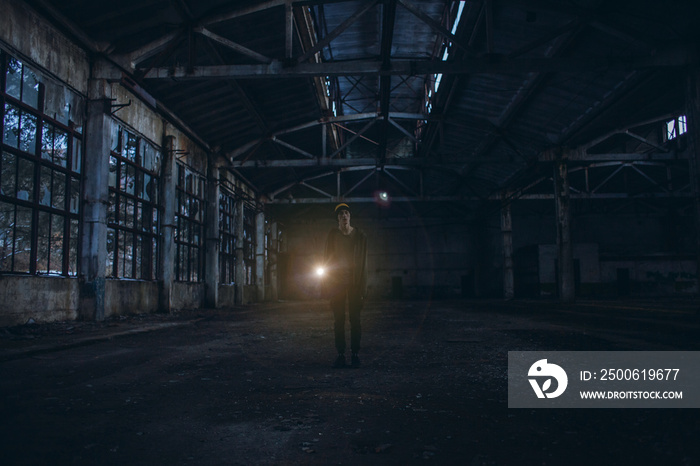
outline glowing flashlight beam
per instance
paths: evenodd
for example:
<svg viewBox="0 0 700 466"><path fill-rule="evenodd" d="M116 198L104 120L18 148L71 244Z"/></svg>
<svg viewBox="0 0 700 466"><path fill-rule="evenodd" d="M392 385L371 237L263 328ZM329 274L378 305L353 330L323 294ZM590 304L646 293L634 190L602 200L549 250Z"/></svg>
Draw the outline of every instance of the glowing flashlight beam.
<svg viewBox="0 0 700 466"><path fill-rule="evenodd" d="M318 267L316 270L316 275L319 277L321 277L325 275L325 269L322 267Z"/></svg>

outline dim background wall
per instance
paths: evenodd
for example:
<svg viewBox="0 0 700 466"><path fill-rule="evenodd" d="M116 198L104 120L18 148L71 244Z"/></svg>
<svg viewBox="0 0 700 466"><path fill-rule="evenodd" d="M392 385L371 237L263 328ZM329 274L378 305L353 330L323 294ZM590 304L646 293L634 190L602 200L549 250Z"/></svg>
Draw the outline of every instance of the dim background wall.
<svg viewBox="0 0 700 466"><path fill-rule="evenodd" d="M638 296L686 294L697 292L695 229L692 216L685 214L670 201L653 209L629 202L620 205L606 204L611 212L601 212L603 204L591 205L584 201L576 201L572 210L572 236L578 279L577 294L581 296L612 296L629 294ZM516 296L556 296L556 230L553 202L523 200L513 204L513 234L514 264L516 271ZM522 289L525 271L538 274L540 289L533 294ZM496 241L491 243L493 253L502 255L502 246ZM532 261L533 254L537 256L537 267L522 263ZM621 284L620 280L629 277L628 285Z"/></svg>
<svg viewBox="0 0 700 466"><path fill-rule="evenodd" d="M439 219L397 219L357 216L351 220L352 225L364 230L368 238L368 298L458 297L463 295L465 282L472 283L475 272L476 259L471 228L463 224L446 222ZM338 224L331 218L305 221L285 222L285 230L288 240L284 269L282 291L282 298L302 299L319 296L318 280L313 274L316 264L321 264L327 233Z"/></svg>

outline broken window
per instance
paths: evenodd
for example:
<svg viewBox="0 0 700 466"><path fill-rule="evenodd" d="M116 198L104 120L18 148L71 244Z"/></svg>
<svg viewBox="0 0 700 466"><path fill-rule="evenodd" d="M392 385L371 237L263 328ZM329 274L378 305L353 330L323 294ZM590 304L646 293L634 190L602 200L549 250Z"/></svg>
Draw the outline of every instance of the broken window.
<svg viewBox="0 0 700 466"><path fill-rule="evenodd" d="M176 265L175 276L177 281L196 282L204 281L205 240L204 242L205 220L204 212L205 206L205 177L182 163L177 163L177 183L176 187L177 207L175 218L176 222L175 234L176 252Z"/></svg>
<svg viewBox="0 0 700 466"><path fill-rule="evenodd" d="M0 162L0 270L6 272L75 276L78 272L78 260L82 147L80 130L73 121L59 121L45 113L45 87L42 81L43 77L24 63L0 51L0 87L2 102L0 106L2 144ZM81 102L82 98L65 89L74 102Z"/></svg>
<svg viewBox="0 0 700 466"><path fill-rule="evenodd" d="M223 284L235 284L235 272L236 262L235 257L236 239L235 228L236 224L235 220L236 206L235 197L232 189L229 189L222 185L219 198L219 234L221 246L219 256L219 261L220 271L219 282Z"/></svg>
<svg viewBox="0 0 700 466"><path fill-rule="evenodd" d="M255 283L255 254L256 244L255 211L252 207L245 203L244 208L243 248L245 285L251 285Z"/></svg>
<svg viewBox="0 0 700 466"><path fill-rule="evenodd" d="M109 168L109 196L106 275L115 278L127 278L149 280L157 279L157 264L159 237L160 233L158 225L160 208L159 195L160 152L154 145L113 121L112 139Z"/></svg>
<svg viewBox="0 0 700 466"><path fill-rule="evenodd" d="M666 123L666 140L670 141L687 132L686 115L682 115Z"/></svg>

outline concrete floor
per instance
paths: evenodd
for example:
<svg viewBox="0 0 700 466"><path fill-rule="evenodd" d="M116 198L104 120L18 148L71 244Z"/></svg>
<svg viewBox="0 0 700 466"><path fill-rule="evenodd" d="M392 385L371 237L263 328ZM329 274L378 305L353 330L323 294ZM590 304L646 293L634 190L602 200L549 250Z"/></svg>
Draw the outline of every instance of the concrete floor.
<svg viewBox="0 0 700 466"><path fill-rule="evenodd" d="M694 409L508 409L507 404L507 351L540 350L698 350L700 323L693 300L659 300L651 301L583 301L565 308L547 301L415 301L369 302L364 312L363 368L331 370L334 355L330 314L324 302L282 302L221 311L128 317L99 323L57 323L0 329L0 463L10 465L77 465L386 464L535 465L582 464L700 464L700 417Z"/></svg>

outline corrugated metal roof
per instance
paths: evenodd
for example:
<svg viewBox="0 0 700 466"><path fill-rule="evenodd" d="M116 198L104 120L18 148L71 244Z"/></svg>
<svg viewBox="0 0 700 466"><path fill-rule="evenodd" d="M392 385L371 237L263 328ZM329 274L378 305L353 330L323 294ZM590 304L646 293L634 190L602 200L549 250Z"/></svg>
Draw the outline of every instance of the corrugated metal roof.
<svg viewBox="0 0 700 466"><path fill-rule="evenodd" d="M422 173L424 195L489 196L511 181L522 179L542 152L558 144L580 145L625 124L683 110L683 89L679 67L621 66L622 62L663 57L666 50L699 43L696 22L700 5L687 3L670 5L648 0L553 2L515 0L463 2L462 19L452 39L444 39L443 32L452 30L461 3L447 0L331 1L294 2L292 58L286 56L285 2L203 0L94 2L86 0L48 1L64 18L54 18L59 27L73 25L105 49L108 56L117 61L124 54L145 49L157 39L170 38L139 62L132 78L181 119L203 141L235 159L261 165L237 168L263 193L272 193L289 184L315 175L340 171L343 185L351 188L360 172L343 171L339 165L321 168L294 162L320 158L323 151L323 121L329 121L326 142L327 155L354 137L355 141L334 157L388 164L416 162L394 178L387 176L378 180L403 192ZM303 65L338 64L348 71L300 77L296 59L364 8L368 10ZM143 78L150 69L206 69L213 65L227 65L217 78ZM439 91L430 95L430 116L425 103L436 73L416 71L397 75L392 69L411 59L413 67L440 64L446 46L449 51ZM227 73L244 65L267 66L270 59L276 67L244 79ZM319 190L335 193L335 175L313 180ZM302 185L283 195L322 196L319 192ZM390 48L382 28L393 23ZM384 59L383 72L365 71ZM289 162L288 166L270 168L270 161ZM385 111L399 127L380 118ZM354 191L370 193L369 184ZM210 31L206 38L196 26ZM457 70L448 67L468 63Z"/></svg>

